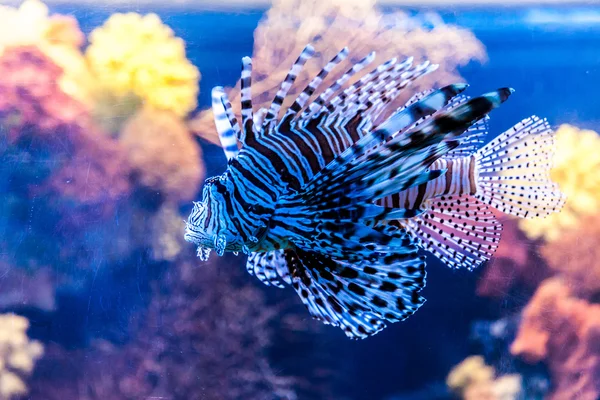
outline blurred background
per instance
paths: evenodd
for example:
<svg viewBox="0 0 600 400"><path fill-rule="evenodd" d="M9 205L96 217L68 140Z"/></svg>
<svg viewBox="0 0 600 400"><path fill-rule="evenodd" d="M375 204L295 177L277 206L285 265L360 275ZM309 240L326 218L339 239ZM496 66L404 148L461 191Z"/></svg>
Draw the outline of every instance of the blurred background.
<svg viewBox="0 0 600 400"><path fill-rule="evenodd" d="M600 399L600 173L600 110L597 92L600 80L600 9L591 3L551 1L458 2L373 0L175 1L52 1L0 1L0 177L0 399L166 399L350 399L355 400L508 399ZM569 198L563 212L542 220L521 221L504 218L503 240L494 259L474 272L451 270L430 256L425 306L411 318L361 342L347 340L341 331L312 320L293 290L270 289L245 273L245 257L229 255L200 263L192 246L183 241L184 222L205 178L224 171L226 164L212 121L209 90L218 84L227 87L235 108L239 100L240 58L250 54L254 61L253 91L259 105L269 101L294 59L310 40L320 52L298 79L305 83L336 51L348 45L358 59L374 49L380 62L395 56L440 63L440 69L408 89L406 94L453 82L468 81L472 95L509 85L517 90L508 102L492 114L490 139L532 113L546 118L557 131L557 152L552 175Z"/></svg>

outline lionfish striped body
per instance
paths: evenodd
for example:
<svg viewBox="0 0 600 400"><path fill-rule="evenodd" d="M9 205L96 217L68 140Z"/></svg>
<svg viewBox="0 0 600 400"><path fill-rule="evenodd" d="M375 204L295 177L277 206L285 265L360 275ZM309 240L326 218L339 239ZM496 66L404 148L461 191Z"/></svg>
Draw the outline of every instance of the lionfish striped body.
<svg viewBox="0 0 600 400"><path fill-rule="evenodd" d="M513 90L506 88L471 99L460 94L467 86L461 83L418 94L387 117L389 105L413 81L437 68L427 62L412 67L412 58L398 64L394 58L356 79L374 57L373 53L358 62L322 91L320 87L328 74L349 55L347 48L339 52L280 115L281 107L300 70L315 51L308 45L290 70L270 106L254 114L250 93L251 61L247 56L242 62L240 125L222 88L213 89L214 118L229 165L224 175L206 180L202 202L196 202L187 223L185 239L198 245L198 255L205 260L212 248L220 255L227 251L248 253L247 270L266 284L276 286L292 285L314 317L343 329L350 338L365 338L385 328L385 321L396 322L413 314L425 301L418 293L425 286L425 262L417 248L427 249L451 266L473 268L490 258L498 243L501 227L489 207L524 217L543 216L561 207L563 196L549 179L549 164L554 136L546 122L532 116L480 149L487 127L487 113L505 101Z"/></svg>

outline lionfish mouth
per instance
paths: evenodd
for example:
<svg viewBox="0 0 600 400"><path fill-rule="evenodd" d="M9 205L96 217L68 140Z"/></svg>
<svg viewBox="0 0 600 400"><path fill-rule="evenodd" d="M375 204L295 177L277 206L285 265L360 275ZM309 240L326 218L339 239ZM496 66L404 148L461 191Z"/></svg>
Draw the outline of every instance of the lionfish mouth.
<svg viewBox="0 0 600 400"><path fill-rule="evenodd" d="M191 243L197 244L199 240L198 240L197 236L192 229L191 230L189 224L186 224L186 228L184 236L184 240Z"/></svg>
<svg viewBox="0 0 600 400"><path fill-rule="evenodd" d="M208 244L206 241L206 237L203 237L194 230L192 225L188 223L184 234L184 238L186 241L197 245L197 256L203 261L208 260L211 250L214 249L219 256L223 255L227 246L227 240L225 235L220 234L214 236L213 243Z"/></svg>

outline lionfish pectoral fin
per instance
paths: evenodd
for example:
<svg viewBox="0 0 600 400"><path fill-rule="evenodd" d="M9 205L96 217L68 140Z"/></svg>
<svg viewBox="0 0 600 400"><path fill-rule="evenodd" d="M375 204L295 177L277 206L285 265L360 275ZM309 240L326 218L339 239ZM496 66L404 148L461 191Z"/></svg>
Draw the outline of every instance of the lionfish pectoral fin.
<svg viewBox="0 0 600 400"><path fill-rule="evenodd" d="M455 149L448 152L447 157L452 157L454 158L470 156L478 150L482 146L489 131L488 123L490 118L489 115L485 115L474 123L459 137L460 145ZM470 100L470 97L462 94L452 99L452 101L448 104L447 108L451 110Z"/></svg>
<svg viewBox="0 0 600 400"><path fill-rule="evenodd" d="M284 284L291 284L291 278L284 255L283 250L273 250L275 251L256 253L258 252L251 253L248 258L246 265L246 268L249 274L255 276L267 286L274 286L279 288L283 288Z"/></svg>
<svg viewBox="0 0 600 400"><path fill-rule="evenodd" d="M216 252L218 256L222 256L224 253L227 244L227 240L225 235L220 234L215 237L214 242L214 247Z"/></svg>
<svg viewBox="0 0 600 400"><path fill-rule="evenodd" d="M523 120L480 149L475 155L477 176L477 191L475 195L481 201L505 213L525 218L544 217L554 212L560 211L566 199L557 184L551 180L550 171L552 167L555 148L554 132L546 120L533 116Z"/></svg>
<svg viewBox="0 0 600 400"><path fill-rule="evenodd" d="M502 226L493 213L486 205L470 195L462 195L460 196L446 196L430 200L427 204L428 210L424 214L412 219L403 221L407 229L416 239L420 247L432 253L449 266L454 268L465 267L469 269L474 269L482 263L490 259L496 250L501 236Z"/></svg>
<svg viewBox="0 0 600 400"><path fill-rule="evenodd" d="M296 250L285 250L285 258L292 276L292 284L312 316L328 324L339 327L352 339L361 339L374 335L386 327L385 321L396 322L405 319L411 315L424 303L424 299L418 293L425 284L425 265L423 259L417 256L416 251L413 255L386 253L372 253L367 255L360 261L353 263L344 262L318 252L296 248Z"/></svg>

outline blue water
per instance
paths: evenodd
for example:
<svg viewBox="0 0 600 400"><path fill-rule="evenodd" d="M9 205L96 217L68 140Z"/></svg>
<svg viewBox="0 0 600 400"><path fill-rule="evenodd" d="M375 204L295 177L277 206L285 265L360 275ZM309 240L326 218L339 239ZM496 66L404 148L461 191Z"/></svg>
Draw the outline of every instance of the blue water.
<svg viewBox="0 0 600 400"><path fill-rule="evenodd" d="M597 94L600 81L600 24L577 22L577 10L571 10L572 23L551 20L564 13L565 9L539 9L519 8L497 9L480 8L455 11L440 10L444 21L469 28L485 46L490 60L483 65L471 64L459 70L475 94L505 86L513 86L517 91L507 104L492 114L492 133L499 133L517 121L532 114L547 117L551 124L572 123L578 126L598 129L600 125L600 107ZM329 329L322 337L322 348L341 361L340 368L344 367L344 383L338 391L354 399L381 399L399 392L416 390L432 382L443 380L452 366L461 361L470 350L468 339L470 321L478 319L493 319L521 305L520 299L507 299L502 307L473 295L479 273L450 271L432 259L429 266L428 281L423 293L428 300L426 307L402 324L397 324L369 340L358 342L343 341L337 330ZM202 74L199 108L208 107L210 100L210 90L214 85L232 86L239 77L239 64L241 57L252 54L253 31L263 15L263 10L236 12L211 12L161 9L157 13L187 42L188 56L199 68ZM52 10L75 15L86 34L99 25L113 12L133 9L93 8L62 6ZM203 142L208 174L221 172L225 162L220 149ZM285 364L294 363L302 357L303 349L280 349L272 356ZM67 319L57 323L67 328L59 330L63 335L75 321ZM86 315L86 311L76 310L62 315ZM73 309L85 308L88 304L78 304ZM118 288L117 290L134 290L138 288ZM296 295L290 290L290 298Z"/></svg>

